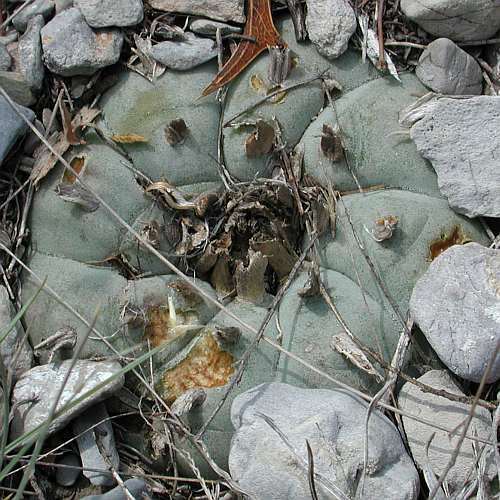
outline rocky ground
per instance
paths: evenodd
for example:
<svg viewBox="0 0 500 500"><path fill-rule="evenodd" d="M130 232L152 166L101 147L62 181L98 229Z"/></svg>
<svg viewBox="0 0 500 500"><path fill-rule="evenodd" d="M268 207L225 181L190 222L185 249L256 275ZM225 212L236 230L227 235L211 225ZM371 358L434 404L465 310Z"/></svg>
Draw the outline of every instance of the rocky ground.
<svg viewBox="0 0 500 500"><path fill-rule="evenodd" d="M2 498L169 499L351 499L498 498L500 457L498 446L500 358L500 3L485 0L0 0L0 357L2 408L0 484Z"/></svg>

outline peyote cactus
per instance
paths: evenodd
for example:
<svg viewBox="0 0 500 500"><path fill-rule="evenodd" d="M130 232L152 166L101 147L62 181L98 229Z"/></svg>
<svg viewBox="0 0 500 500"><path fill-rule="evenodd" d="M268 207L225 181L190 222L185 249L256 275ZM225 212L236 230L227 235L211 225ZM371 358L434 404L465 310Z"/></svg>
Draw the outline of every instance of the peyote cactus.
<svg viewBox="0 0 500 500"><path fill-rule="evenodd" d="M240 126L224 128L225 161L230 174L241 182L270 177L274 171L271 153L249 158L244 148L257 120L280 123L285 145L304 149L304 171L309 178L344 194L337 204L335 236L329 229L320 238L318 248L321 278L348 327L365 344L390 361L403 326L372 272L353 233L353 228L398 309L405 315L412 287L446 240L488 242L479 225L454 213L438 192L435 173L410 142L393 133L399 131L398 113L426 91L411 74L403 76L401 83L380 76L370 64L362 64L357 53L349 51L332 63L321 57L311 44L296 44L291 20L281 20L277 27L293 53L293 67L284 85L290 86L327 70L344 88L335 101L336 115L326 103L320 79L279 94L236 119ZM155 376L160 393L170 404L188 388L205 387L207 401L184 416L194 433L199 430L224 393L237 363L254 336L242 328L238 335L226 328L240 326L201 298L115 223L102 206L93 211L65 203L55 192L64 172L59 164L43 182L35 198L31 218L33 251L28 265L90 321L100 305L96 326L120 352L147 338L151 345L169 344L155 362ZM167 257L182 266L186 263L176 254L173 233L178 232L179 213L147 194L138 179L167 183L193 196L222 187L217 161L219 105L213 97L196 100L216 72L216 63L208 63L188 72L168 71L153 84L133 72L123 72L117 85L104 96L98 126L107 137L131 134L143 135L148 142L121 145L142 175L138 177L125 158L93 133L87 133L85 146L73 148L67 159L85 159L84 180L141 234L155 233L149 240ZM280 341L283 347L329 375L362 390L374 392L380 381L356 367L332 346L333 337L344 330L322 297L299 294L309 275L303 271L292 284L278 308L279 332L273 319L265 334ZM214 459L225 468L232 431L229 415L230 401L236 394L258 384L275 380L308 387L331 387L331 382L262 342L253 354L241 382L203 436ZM269 54L258 58L230 85L224 117L230 119L264 96L271 86L267 78ZM80 342L88 328L44 291L27 314L32 344L37 344L67 324L77 329ZM265 296L258 306L236 297L226 306L242 320L258 328L267 311ZM323 134L340 126L345 147L344 159L333 163L320 145ZM165 126L181 118L187 126L187 136L178 144L170 145L165 138ZM91 336L83 350L83 357L110 355L106 344ZM39 284L25 273L22 291L29 298ZM209 283L195 277L197 283L215 298L216 292Z"/></svg>

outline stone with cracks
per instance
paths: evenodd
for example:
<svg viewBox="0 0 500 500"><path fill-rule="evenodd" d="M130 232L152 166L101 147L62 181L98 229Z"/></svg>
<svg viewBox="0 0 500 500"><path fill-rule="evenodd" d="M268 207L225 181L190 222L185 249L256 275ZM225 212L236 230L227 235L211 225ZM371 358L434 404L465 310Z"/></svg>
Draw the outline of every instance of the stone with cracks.
<svg viewBox="0 0 500 500"><path fill-rule="evenodd" d="M27 29L23 36L20 38L18 47L19 53L19 69L26 82L33 92L37 92L41 90L44 76L44 67L42 59L41 30L45 24L43 16L39 15L30 19Z"/></svg>
<svg viewBox="0 0 500 500"><path fill-rule="evenodd" d="M480 382L500 337L500 250L490 249L475 243L451 247L434 260L427 271L418 281L413 291L410 302L410 308L412 315L429 342L445 365L455 374L467 380ZM500 358L498 356L486 381L491 384L500 378Z"/></svg>
<svg viewBox="0 0 500 500"><path fill-rule="evenodd" d="M183 13L202 16L217 20L226 21L231 21L239 23L244 23L246 18L244 14L244 0L146 0L149 5L155 9L166 12Z"/></svg>
<svg viewBox="0 0 500 500"><path fill-rule="evenodd" d="M75 6L80 9L87 23L94 28L100 28L116 26L121 27L133 26L141 22L144 16L143 0L75 0Z"/></svg>

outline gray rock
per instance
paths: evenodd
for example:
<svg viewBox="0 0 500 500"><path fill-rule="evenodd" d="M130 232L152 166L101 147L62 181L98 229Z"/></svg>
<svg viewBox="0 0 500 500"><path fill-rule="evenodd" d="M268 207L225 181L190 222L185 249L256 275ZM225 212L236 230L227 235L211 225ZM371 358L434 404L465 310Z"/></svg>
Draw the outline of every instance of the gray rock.
<svg viewBox="0 0 500 500"><path fill-rule="evenodd" d="M83 473L93 485L100 486L109 486L115 484L114 479L110 472L110 465L110 463L116 472L119 467L120 461L115 442L113 430L106 407L102 402L89 409L74 420L72 426L73 430L78 446L82 463L84 468ZM99 472L85 469L97 469L104 472Z"/></svg>
<svg viewBox="0 0 500 500"><path fill-rule="evenodd" d="M454 210L470 217L483 216L500 217L500 171L498 167L497 154L500 149L500 98L492 96L478 96L465 99L447 98L435 99L421 108L415 116L410 134L422 156L431 162L438 176L438 187Z"/></svg>
<svg viewBox="0 0 500 500"><path fill-rule="evenodd" d="M143 479L136 478L132 478L124 481L124 484L129 493L135 498L140 499L145 498L149 490L148 486ZM102 495L93 495L82 497L82 500L128 500L128 498L121 486L118 486Z"/></svg>
<svg viewBox="0 0 500 500"><path fill-rule="evenodd" d="M6 71L10 68L12 63L12 59L4 44L0 44L0 71Z"/></svg>
<svg viewBox="0 0 500 500"><path fill-rule="evenodd" d="M154 46L151 50L151 55L155 60L168 67L177 70L188 70L212 59L217 56L217 49L216 45L212 40L204 38L200 38L191 33L185 33L185 39L180 41L168 41L162 42Z"/></svg>
<svg viewBox="0 0 500 500"><path fill-rule="evenodd" d="M470 413L470 406L466 404L452 401L444 397L423 391L412 383L405 383L399 393L398 402L401 409L409 413L431 421L451 430L458 427ZM444 471L458 441L458 435L450 437L447 432L434 428L404 416L402 418L410 449L417 466L424 468L427 462L426 445L433 439L428 449L428 461L434 472L439 475ZM460 490L465 481L472 481L476 476L474 468L475 457L471 440L465 438L455 464L446 476L446 480L451 494ZM420 377L418 381L431 386L438 390L444 390L462 396L464 395L445 370L432 370ZM477 437L489 440L491 436L491 416L486 409L478 406L475 410L475 415L469 429L471 433L477 433ZM491 480L495 475L492 453L487 461L486 476ZM492 451L492 447L488 445L484 452Z"/></svg>
<svg viewBox="0 0 500 500"><path fill-rule="evenodd" d="M13 382L21 377L20 376L31 368L33 364L33 353L28 341L21 323L17 322L13 329L10 332L0 343L0 363L4 368L12 369ZM15 315L15 311L9 297L6 287L0 286L0 332L5 332L9 327Z"/></svg>
<svg viewBox="0 0 500 500"><path fill-rule="evenodd" d="M435 36L449 38L455 41L465 41L485 39L492 37L500 28L500 2L493 0L401 0L401 9L408 18L418 24L425 30Z"/></svg>
<svg viewBox="0 0 500 500"><path fill-rule="evenodd" d="M44 21L43 16L39 15L30 19L27 29L23 36L20 38L18 47L19 53L19 69L25 80L33 92L37 92L41 90L44 76L44 67L42 59L41 30L44 25Z"/></svg>
<svg viewBox="0 0 500 500"><path fill-rule="evenodd" d="M224 21L231 21L239 23L244 23L246 19L244 13L244 0L147 0L148 4L155 9L167 12L176 12L204 16L212 19Z"/></svg>
<svg viewBox="0 0 500 500"><path fill-rule="evenodd" d="M208 35L215 35L217 30L220 29L223 35L233 33L239 33L242 31L240 27L236 27L225 23L215 21L208 19L196 19L190 23L190 30L197 34Z"/></svg>
<svg viewBox="0 0 500 500"><path fill-rule="evenodd" d="M30 106L36 102L36 98L22 74L18 72L7 71L0 71L0 85L15 102L23 106Z"/></svg>
<svg viewBox="0 0 500 500"><path fill-rule="evenodd" d="M7 32L4 36L0 36L0 44L7 45L18 40L19 34L16 30L14 30Z"/></svg>
<svg viewBox="0 0 500 500"><path fill-rule="evenodd" d="M14 388L12 398L12 405L15 409L11 427L12 438L16 438L27 432L32 431L47 420L58 393L71 366L72 361L68 360L60 363L53 363L32 368L19 379ZM121 368L120 363L109 361L97 362L86 360L77 360L68 378L57 407L58 411L71 401L72 406L50 424L48 433L52 433L62 428L75 417L88 408L105 399L120 389L124 383L124 375L117 375ZM84 397L90 391L95 391L92 395ZM111 377L115 377L107 383Z"/></svg>
<svg viewBox="0 0 500 500"><path fill-rule="evenodd" d="M81 473L81 463L79 458L76 454L72 453L68 453L63 455L57 464L64 466L69 466L67 467L57 467L56 472L56 482L60 485L65 487L69 487L74 485L79 477Z"/></svg>
<svg viewBox="0 0 500 500"><path fill-rule="evenodd" d="M73 7L73 0L55 0L56 11L56 15L63 11Z"/></svg>
<svg viewBox="0 0 500 500"><path fill-rule="evenodd" d="M467 380L480 382L492 354L500 338L500 298L498 292L500 285L500 251L484 247L476 243L469 243L465 245L455 245L444 252L433 261L426 272L418 281L413 291L410 303L410 311L429 342L440 358L452 372ZM500 357L497 357L487 382L492 383L500 378Z"/></svg>
<svg viewBox="0 0 500 500"><path fill-rule="evenodd" d="M231 419L236 432L233 438L229 459L229 467L232 476L244 490L258 500L273 498L293 500L302 500L310 497L307 466L308 461L306 439L313 450L315 471L343 492L348 497L352 499L363 465L364 422L366 415L367 403L343 390L304 389L281 383L260 384L240 395L234 400L231 411ZM417 499L419 491L419 481L417 472L410 458L407 454L396 427L380 412L374 411L370 419L369 426L369 472L366 476L363 499ZM334 498L325 487L325 481L316 483L319 499ZM295 453L285 444L281 436L270 426L265 417L269 418L285 436L294 449Z"/></svg>
<svg viewBox="0 0 500 500"><path fill-rule="evenodd" d="M416 70L416 74L422 83L436 92L444 94L457 95L469 95L482 93L482 73L481 68L474 58L467 53L450 40L446 38L441 38L431 42L423 52L419 60Z"/></svg>
<svg viewBox="0 0 500 500"><path fill-rule="evenodd" d="M492 69L493 71L493 75L496 80L500 80L500 44L498 45L491 45L487 46L484 50L484 57Z"/></svg>
<svg viewBox="0 0 500 500"><path fill-rule="evenodd" d="M96 28L113 27L111 26L123 27L136 25L142 21L144 16L143 0L75 0L75 6L80 9L86 21L91 27Z"/></svg>
<svg viewBox="0 0 500 500"><path fill-rule="evenodd" d="M354 33L357 25L356 18L354 11L350 4L347 0L307 0L307 11L306 24L310 40L314 43L321 54L330 59L334 59L338 57L347 50L349 40Z"/></svg>
<svg viewBox="0 0 500 500"><path fill-rule="evenodd" d="M42 30L42 41L45 64L53 72L62 76L91 75L99 69L116 63L119 59L124 37L122 32L118 30L92 30L85 21L80 11L76 8L72 8L63 11L52 19Z"/></svg>
<svg viewBox="0 0 500 500"><path fill-rule="evenodd" d="M24 135L28 127L22 119L11 107L4 97L0 95L0 122L2 125L0 128L0 166L11 148L20 137ZM19 106L18 108L31 122L36 117L30 109ZM0 74L0 86L2 83L1 72Z"/></svg>
<svg viewBox="0 0 500 500"><path fill-rule="evenodd" d="M16 16L14 18L12 22L17 31L22 32L26 30L28 25L28 21L33 17L38 15L42 15L46 21L49 20L55 8L54 0L35 0L34 2L24 9Z"/></svg>

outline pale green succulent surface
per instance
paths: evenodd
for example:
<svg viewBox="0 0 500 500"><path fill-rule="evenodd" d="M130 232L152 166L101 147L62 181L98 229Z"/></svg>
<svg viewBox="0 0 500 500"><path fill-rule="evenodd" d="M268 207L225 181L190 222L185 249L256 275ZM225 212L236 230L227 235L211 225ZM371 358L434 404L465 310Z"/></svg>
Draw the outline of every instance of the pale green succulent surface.
<svg viewBox="0 0 500 500"><path fill-rule="evenodd" d="M284 19L277 26L294 54L294 66L284 86L292 86L325 70L342 85L343 91L334 94L336 113L326 103L320 80L298 87L260 105L236 120L242 122L276 119L282 127L284 140L290 148L298 144L304 148L304 172L344 194L337 204L335 235L328 229L318 242L321 272L326 288L348 327L366 345L390 361L401 332L411 290L428 266L433 243L458 229L466 240L488 243L480 225L453 212L438 191L435 172L398 125L399 112L426 92L414 75L402 75L401 82L380 75L369 62L362 63L360 53L350 50L334 62L325 60L310 43L296 44L291 20ZM59 198L54 191L64 171L60 164L45 178L36 194L31 214L32 250L28 266L90 322L96 317L95 326L119 352L129 349L146 338L148 317L129 322L130 315L155 308L171 315L173 306L180 321L188 314L190 323L201 328L188 328L175 337L154 366L160 389L163 373L184 362L204 335L221 327L240 326L232 319L201 298L194 298L179 286L179 279L121 228L102 206L90 213ZM154 182L165 180L190 194L221 186L216 159L220 105L213 96L199 99L202 90L217 73L216 63L208 63L188 72L167 71L154 84L128 70L120 75L119 82L101 99L102 113L97 125L108 135L142 134L147 143L121 145L132 160L134 167ZM343 328L321 296L303 297L297 293L305 284L307 273L301 273L291 285L265 333L299 358L339 381L372 394L379 386L377 380L352 364L332 346L333 337L343 333ZM84 180L138 231L154 221L161 229L167 227L173 215L144 192L126 159L93 133L86 134L87 145L72 149L67 158L85 157ZM332 382L262 341L253 353L241 381L204 435L209 452L225 468L233 429L228 415L233 397L253 386L275 380L306 387L335 387ZM76 329L81 342L89 328L44 290L25 316L34 346L68 324ZM234 177L244 182L271 175L270 155L249 159L244 150L249 131L243 126L224 128L224 145L227 168ZM229 87L224 118L229 119L264 97L258 82L267 82L268 54L260 56ZM332 162L326 158L319 145L324 124L341 127L348 161ZM194 433L199 429L223 396L226 385L206 388L207 400L184 417ZM240 319L258 329L268 309L235 299L226 306ZM241 328L238 339L218 345L236 364L255 335ZM172 147L166 142L164 128L171 120L183 118L190 130L184 143ZM392 237L378 243L370 233L375 220L394 216L399 220ZM123 276L107 259L120 254L149 277L130 280ZM88 357L111 355L108 345L91 333L81 356ZM23 295L28 299L40 285L26 272L23 278ZM168 237L159 240L159 251L176 263ZM212 297L217 297L209 284L194 278ZM209 467L195 455L203 474ZM373 269L384 284L381 288Z"/></svg>

